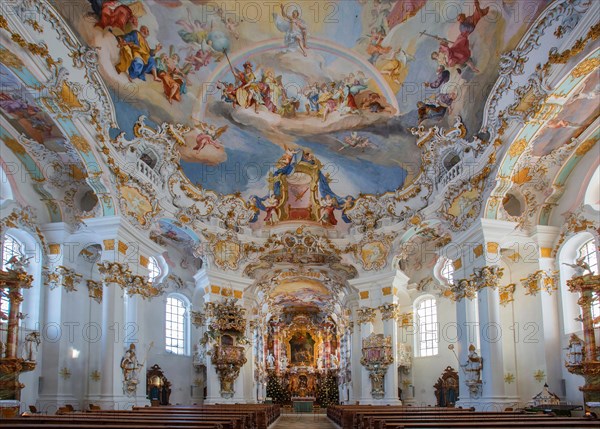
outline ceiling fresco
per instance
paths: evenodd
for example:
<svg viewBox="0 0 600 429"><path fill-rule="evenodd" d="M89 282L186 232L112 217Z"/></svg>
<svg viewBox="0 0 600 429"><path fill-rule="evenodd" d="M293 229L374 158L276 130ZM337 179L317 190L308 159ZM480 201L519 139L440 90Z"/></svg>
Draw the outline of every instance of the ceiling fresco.
<svg viewBox="0 0 600 429"><path fill-rule="evenodd" d="M316 280L306 279L295 279L293 280L283 280L277 286L273 288L270 294L274 304L284 307L310 307L321 308L327 304L332 298L331 293L322 283Z"/></svg>
<svg viewBox="0 0 600 429"><path fill-rule="evenodd" d="M447 126L460 117L472 135L481 128L484 101L497 77L500 54L512 49L546 4L544 0L524 2L452 1L428 0L393 1L381 0L302 2L291 3L220 1L122 1L81 0L67 5L55 4L87 45L99 47L99 69L111 91L121 131L129 135L140 114L157 123L168 122L185 124L191 128L181 149L181 166L191 182L221 193L239 193L247 199L254 195L263 220L269 219L262 203L271 195L281 207L282 197L268 176L281 171L281 159L318 160L321 164L316 204L321 205L329 194L335 208L336 222L343 222L341 211L349 196L390 192L407 185L418 173L422 157L410 128L421 124ZM307 177L295 177L300 183Z"/></svg>
<svg viewBox="0 0 600 429"><path fill-rule="evenodd" d="M17 132L22 133L39 143L44 145L49 149L56 152L66 152L66 139L54 122L44 110L39 106L35 96L39 95L39 91L27 86L4 64L0 62L0 77L2 84L0 91L0 110L9 123Z"/></svg>
<svg viewBox="0 0 600 429"><path fill-rule="evenodd" d="M548 154L565 143L570 141L590 126L600 113L600 107L598 103L598 98L600 94L600 76L596 73L591 73L569 96L567 100L563 105L562 110L551 120L547 124L536 137L533 143L533 154L537 156L543 156Z"/></svg>

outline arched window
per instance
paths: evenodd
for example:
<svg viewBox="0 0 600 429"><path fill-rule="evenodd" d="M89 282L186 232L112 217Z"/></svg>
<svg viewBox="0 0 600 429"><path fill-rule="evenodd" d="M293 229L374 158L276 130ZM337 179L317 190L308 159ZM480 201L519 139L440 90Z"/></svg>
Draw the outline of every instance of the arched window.
<svg viewBox="0 0 600 429"><path fill-rule="evenodd" d="M578 254L579 258L582 258L584 262L588 264L592 273L596 275L600 274L599 273L598 260L598 253L593 238L584 243L578 250ZM600 303L597 299L593 304L592 309L592 316L595 321L600 315ZM600 324L600 320L599 322L594 325L598 326Z"/></svg>
<svg viewBox="0 0 600 429"><path fill-rule="evenodd" d="M22 244L16 239L10 235L6 235L2 244L2 254L1 269L6 271L8 261L14 256L18 257L23 256L22 250ZM2 292L0 300L0 311L5 314L8 314L9 306L9 301L7 296Z"/></svg>
<svg viewBox="0 0 600 429"><path fill-rule="evenodd" d="M429 356L433 356L438 354L438 339L437 306L436 299L430 296L426 296L415 303L415 311L417 328L416 343L415 349L418 356L422 357Z"/></svg>
<svg viewBox="0 0 600 429"><path fill-rule="evenodd" d="M166 351L172 353L180 355L188 355L188 338L189 324L188 303L186 299L178 295L171 295L167 297L166 308L165 341L166 346Z"/></svg>
<svg viewBox="0 0 600 429"><path fill-rule="evenodd" d="M448 284L453 285L454 283L454 268L452 260L446 259L442 267L440 272L441 276L445 279Z"/></svg>
<svg viewBox="0 0 600 429"><path fill-rule="evenodd" d="M148 275L149 281L152 282L160 276L161 272L160 266L159 265L156 259L152 257L148 257L148 263L147 267L149 272Z"/></svg>

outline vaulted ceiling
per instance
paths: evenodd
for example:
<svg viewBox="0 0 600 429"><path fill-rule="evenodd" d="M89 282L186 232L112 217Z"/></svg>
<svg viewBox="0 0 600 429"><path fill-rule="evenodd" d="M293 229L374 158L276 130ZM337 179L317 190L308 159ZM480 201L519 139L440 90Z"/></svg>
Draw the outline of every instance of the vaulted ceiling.
<svg viewBox="0 0 600 429"><path fill-rule="evenodd" d="M574 170L595 167L587 155L598 141L598 23L594 20L599 4L588 0L528 1L492 1L372 0L284 4L283 11L277 4L234 1L76 1L68 2L26 1L0 20L0 74L5 84L0 93L0 131L4 161L14 159L24 166L45 209L42 219L77 224L88 218L123 214L135 227L166 247L177 250L188 266L198 267L200 257L210 261L217 270L243 272L260 284L270 284L268 298L286 306L320 307L339 304L341 295L353 293L346 280L388 267L410 242L443 245L479 217L516 221L521 228L561 221L553 211L559 200L573 197L564 191ZM287 235L311 247L320 236L329 238L315 254L323 259L306 261L283 238L301 224L312 228ZM309 264L310 270L274 280L263 272L290 273L295 264ZM307 293L320 298L305 303Z"/></svg>

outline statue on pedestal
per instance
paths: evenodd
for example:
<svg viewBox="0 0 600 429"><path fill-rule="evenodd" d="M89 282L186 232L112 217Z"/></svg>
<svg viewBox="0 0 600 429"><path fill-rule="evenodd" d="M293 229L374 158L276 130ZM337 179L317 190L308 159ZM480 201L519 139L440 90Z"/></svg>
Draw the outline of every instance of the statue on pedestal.
<svg viewBox="0 0 600 429"><path fill-rule="evenodd" d="M23 357L26 361L35 362L39 345L41 342L40 333L36 331L33 331L27 334L25 338L24 349Z"/></svg>
<svg viewBox="0 0 600 429"><path fill-rule="evenodd" d="M274 368L275 358L271 351L266 358L267 364L269 369L270 369Z"/></svg>
<svg viewBox="0 0 600 429"><path fill-rule="evenodd" d="M122 368L123 378L123 387L124 393L128 396L134 396L139 382L138 374L143 364L140 364L137 358L135 348L135 344L132 343L126 351L121 361L120 366Z"/></svg>
<svg viewBox="0 0 600 429"><path fill-rule="evenodd" d="M477 353L474 345L471 344L469 348L468 360L465 365L461 365L464 369L465 375L465 382L469 389L472 396L477 395L482 384L481 377L480 378L483 365L482 363L482 359Z"/></svg>

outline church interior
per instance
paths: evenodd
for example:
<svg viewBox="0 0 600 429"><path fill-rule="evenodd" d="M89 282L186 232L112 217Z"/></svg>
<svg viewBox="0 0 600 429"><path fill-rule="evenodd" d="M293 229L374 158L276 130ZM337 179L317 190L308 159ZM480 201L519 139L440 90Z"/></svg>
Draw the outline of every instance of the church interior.
<svg viewBox="0 0 600 429"><path fill-rule="evenodd" d="M0 7L0 427L192 427L209 429L443 427L596 427L600 404L600 118L600 2L592 0L320 0L295 2L212 0L6 0Z"/></svg>

